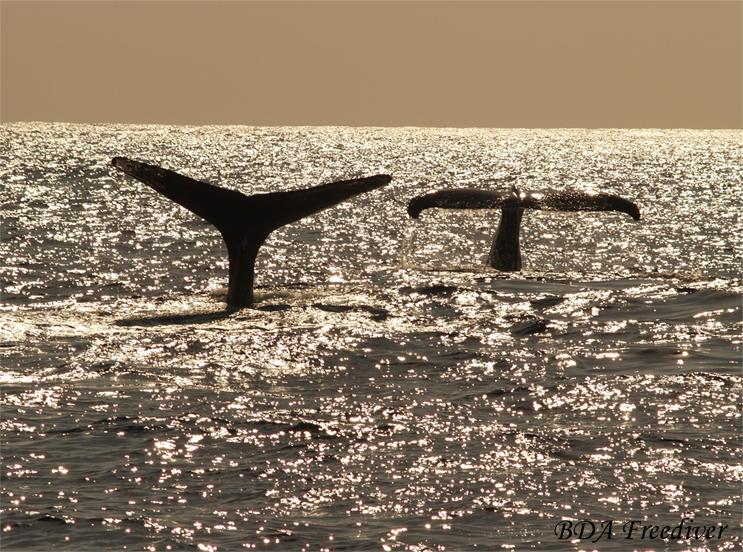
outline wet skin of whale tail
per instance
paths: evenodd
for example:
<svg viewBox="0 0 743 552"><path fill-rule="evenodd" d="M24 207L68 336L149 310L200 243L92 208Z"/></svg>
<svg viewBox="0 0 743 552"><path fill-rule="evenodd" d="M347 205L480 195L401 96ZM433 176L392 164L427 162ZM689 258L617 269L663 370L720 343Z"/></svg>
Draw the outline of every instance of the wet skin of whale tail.
<svg viewBox="0 0 743 552"><path fill-rule="evenodd" d="M636 220L640 220L640 211L636 204L619 196L609 194L574 191L553 192L541 194L522 193L514 187L511 191L504 192L470 189L452 189L436 191L413 198L408 205L408 214L417 219L423 210L431 208L460 209L487 209L500 208L502 216L488 258L488 265L502 271L519 271L522 266L519 240L520 226L525 208L556 211L617 211L626 213Z"/></svg>
<svg viewBox="0 0 743 552"><path fill-rule="evenodd" d="M330 183L306 189L282 192L247 195L186 177L170 170L116 156L111 162L114 167L137 179L211 223L219 230L227 246L229 262L229 282L227 302L230 307L241 308L253 304L254 265L259 248L273 230L330 207L359 194L373 190L389 183L392 178L386 174L357 179Z"/></svg>

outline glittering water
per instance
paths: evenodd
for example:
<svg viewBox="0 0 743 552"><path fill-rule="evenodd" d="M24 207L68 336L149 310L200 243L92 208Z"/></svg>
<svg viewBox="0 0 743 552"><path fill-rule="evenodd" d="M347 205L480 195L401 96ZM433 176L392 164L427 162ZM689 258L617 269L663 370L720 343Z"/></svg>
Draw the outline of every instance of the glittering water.
<svg viewBox="0 0 743 552"><path fill-rule="evenodd" d="M7 549L278 549L460 550L465 549L736 549L741 548L741 227L743 139L734 131L581 131L113 126L16 124L0 126L0 181L2 185L2 323L0 330L2 401L2 548ZM258 259L257 307L229 314L221 308L227 269L224 246L214 228L108 165L115 154L155 163L246 193L291 189L353 176L390 173L392 184L272 233ZM499 214L492 211L428 211L415 223L405 213L406 202L415 195L441 186L501 189L506 175L516 175L521 190L586 189L622 194L641 205L641 222L617 213L526 213L522 234L525 271L508 276L482 266ZM729 526L722 539L677 541L643 540L560 541L553 530L559 520L610 520L675 525L686 515L700 524Z"/></svg>

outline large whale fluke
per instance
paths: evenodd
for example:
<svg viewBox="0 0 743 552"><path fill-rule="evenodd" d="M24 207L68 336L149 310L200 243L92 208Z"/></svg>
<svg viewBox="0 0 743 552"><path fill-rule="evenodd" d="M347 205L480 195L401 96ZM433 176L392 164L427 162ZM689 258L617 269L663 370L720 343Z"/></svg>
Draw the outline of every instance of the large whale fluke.
<svg viewBox="0 0 743 552"><path fill-rule="evenodd" d="M251 305L253 300L254 266L259 248L272 231L282 226L318 212L357 195L384 186L392 180L389 175L380 175L330 183L306 189L282 192L247 195L186 177L170 170L121 157L116 157L111 161L114 167L137 179L211 223L219 230L227 246L229 262L229 283L227 301L229 306L239 308Z"/></svg>
<svg viewBox="0 0 743 552"><path fill-rule="evenodd" d="M408 212L411 217L418 218L423 210L431 208L460 209L501 209L501 219L491 247L488 259L490 266L503 271L519 271L522 266L519 241L520 227L525 209L534 209L556 211L618 211L628 214L635 220L640 220L640 210L635 203L619 196L610 194L575 191L552 192L541 194L522 193L514 187L509 191L493 191L470 189L448 189L431 192L414 198L408 203Z"/></svg>

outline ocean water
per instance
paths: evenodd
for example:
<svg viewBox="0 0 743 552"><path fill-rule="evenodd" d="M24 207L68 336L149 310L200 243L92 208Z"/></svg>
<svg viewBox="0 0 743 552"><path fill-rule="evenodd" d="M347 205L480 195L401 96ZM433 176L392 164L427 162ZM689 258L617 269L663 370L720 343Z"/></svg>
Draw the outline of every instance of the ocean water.
<svg viewBox="0 0 743 552"><path fill-rule="evenodd" d="M742 548L741 303L741 227L743 139L739 131L402 129L191 127L40 124L0 125L1 241L0 368L2 449L1 550L581 550L738 550ZM228 314L222 304L227 272L225 248L213 227L110 166L111 157L121 155L156 164L245 193L287 190L373 173L392 173L393 183L274 232L261 250L257 264L257 305ZM506 275L483 265L500 214L496 211L428 210L415 222L404 209L416 194L443 187L505 188L508 175L525 191L576 189L617 193L637 202L643 214L639 223L620 213L527 213L522 228L524 271ZM721 538L625 539L622 523L675 526L686 517L692 525L727 526ZM555 527L562 521L613 521L613 538L561 539Z"/></svg>

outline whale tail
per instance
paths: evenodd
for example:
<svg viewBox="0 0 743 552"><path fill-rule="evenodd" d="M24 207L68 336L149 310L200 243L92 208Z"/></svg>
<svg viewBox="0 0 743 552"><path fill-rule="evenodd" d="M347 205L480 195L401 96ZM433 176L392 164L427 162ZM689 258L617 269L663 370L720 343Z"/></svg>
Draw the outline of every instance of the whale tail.
<svg viewBox="0 0 743 552"><path fill-rule="evenodd" d="M413 198L408 205L408 212L411 217L418 218L423 210L431 208L460 209L487 209L500 208L502 216L488 256L488 263L493 267L503 271L518 271L522 267L519 241L520 227L525 209L533 209L555 211L616 211L628 214L635 220L640 220L640 210L635 203L619 196L610 194L574 191L552 192L541 194L521 193L515 186L509 191L494 191L467 189L449 189L436 191Z"/></svg>
<svg viewBox="0 0 743 552"><path fill-rule="evenodd" d="M254 265L260 247L273 230L285 225L316 213L357 195L384 186L392 180L390 176L382 175L330 183L306 189L282 192L247 195L193 179L170 170L121 157L116 157L111 161L114 167L144 183L163 195L211 223L220 231L228 249L229 269L228 305L239 308L249 306L253 301Z"/></svg>

